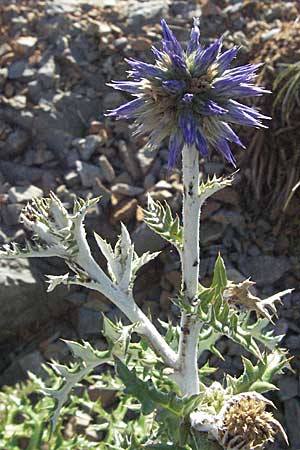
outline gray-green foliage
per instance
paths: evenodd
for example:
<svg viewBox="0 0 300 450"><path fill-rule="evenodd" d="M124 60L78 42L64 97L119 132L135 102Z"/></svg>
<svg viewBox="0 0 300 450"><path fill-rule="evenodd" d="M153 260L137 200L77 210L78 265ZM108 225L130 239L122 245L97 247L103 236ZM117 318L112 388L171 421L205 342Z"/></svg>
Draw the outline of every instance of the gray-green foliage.
<svg viewBox="0 0 300 450"><path fill-rule="evenodd" d="M167 450L173 448L180 450L218 449L218 444L209 443L203 436L192 429L189 416L196 409L218 413L221 407L220 400L228 396L250 391L263 392L274 389L273 377L289 365L286 353L278 347L282 336L275 336L269 328L271 317L251 317L251 310L241 310L224 294L233 284L228 280L224 260L219 255L216 261L211 284L208 288L199 284L198 294L192 304L188 302L182 290L173 300L187 316L191 316L201 323L198 346L199 354L208 349L222 357L215 344L223 335L232 340L252 354L253 361L243 357L244 373L237 378L227 376L220 389L221 397L213 400L214 390L209 391L210 382L207 377L216 369L206 364L199 369L200 394L183 397L176 382L176 366L169 367L151 346L142 332L138 340L131 337L143 327L138 321L126 326L120 322L114 323L104 316L103 334L107 342L107 349L100 351L87 342L80 343L65 341L74 356L74 362L68 365L52 362L48 370L50 378L45 384L35 378L29 385L7 389L1 394L0 413L0 448L17 449L21 438L26 438L26 450L40 449L49 437L47 423L52 426L48 450L96 448L100 450ZM34 247L27 245L25 252L13 245L4 249L2 256L10 258L18 256L49 256L53 253L64 258L74 275L49 276L49 291L61 284L80 284L87 287L103 289L103 283L107 283L111 292L116 293L115 304L123 293L122 302L129 302L136 307L131 296L137 270L157 255L148 253L141 257L136 254L127 229L122 225L121 234L114 248L99 236L95 236L97 244L107 260L108 275L101 270L98 279L94 280L87 271L91 266L94 271L96 263L92 258L87 244L83 220L88 208L98 200L76 201L72 214L68 214L66 210L56 197L52 195L51 199L35 200L23 215L41 238L45 229L47 246L40 242ZM170 207L150 199L144 213L146 225L176 247L181 255L183 248L183 230L178 216L173 217ZM91 379L94 370L99 366L103 369L95 384L101 389L112 389L115 393L115 402L109 406L109 410L101 405L101 400L92 403L85 388L81 398L76 392L78 385ZM88 441L86 433L80 434L75 430L74 434L66 438L63 432L66 423L81 410L91 415L94 421L90 426L98 435L98 443ZM171 323L160 322L164 332L164 338L171 353L179 348L180 327ZM215 192L231 183L227 180L214 178L200 185L199 195L203 202ZM30 394L37 388L46 395L33 403L30 399ZM84 271L80 266L83 260L87 263ZM276 300L280 299L286 291L277 295ZM273 314L275 300L271 298ZM16 419L21 410L22 420Z"/></svg>

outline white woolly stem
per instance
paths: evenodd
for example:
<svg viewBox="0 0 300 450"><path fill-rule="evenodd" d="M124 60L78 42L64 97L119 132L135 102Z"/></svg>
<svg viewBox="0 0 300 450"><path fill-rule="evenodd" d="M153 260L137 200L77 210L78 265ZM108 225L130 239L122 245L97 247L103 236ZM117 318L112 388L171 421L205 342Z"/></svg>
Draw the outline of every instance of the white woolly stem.
<svg viewBox="0 0 300 450"><path fill-rule="evenodd" d="M112 301L128 318L131 322L140 324L137 331L147 339L155 352L162 358L167 366L173 368L177 368L177 355L169 346L154 325L136 304L131 293L122 291L109 279L96 262L91 254L90 249L85 236L83 221L81 219L75 226L74 233L79 250L77 262L80 267L85 270L88 275L92 279L92 283L81 283L84 285L100 292Z"/></svg>
<svg viewBox="0 0 300 450"><path fill-rule="evenodd" d="M184 239L182 255L182 288L185 299L191 306L196 299L198 291L199 265L199 243L200 209L199 186L200 179L199 168L199 159L198 152L194 146L184 146L182 154L184 195L183 198L183 233ZM199 393L199 384L197 358L198 354L197 348L201 323L197 317L182 312L181 323L181 331L179 343L178 359L180 368L176 375L176 379L179 385L183 395L190 395Z"/></svg>

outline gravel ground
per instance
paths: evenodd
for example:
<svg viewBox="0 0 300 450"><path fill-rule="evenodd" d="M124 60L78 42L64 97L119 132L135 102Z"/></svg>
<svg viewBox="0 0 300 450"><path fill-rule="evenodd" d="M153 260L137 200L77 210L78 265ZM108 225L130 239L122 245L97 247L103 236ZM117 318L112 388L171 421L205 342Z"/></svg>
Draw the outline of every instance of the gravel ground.
<svg viewBox="0 0 300 450"><path fill-rule="evenodd" d="M125 57L151 58L149 47L160 40L159 18L166 17L181 40L187 40L189 25L195 15L201 17L202 38L207 43L224 32L224 46L241 44L241 62L266 62L260 81L270 88L281 62L295 62L299 59L300 27L298 20L300 9L298 1L255 0L178 1L56 0L52 1L22 0L0 2L0 243L23 242L26 236L18 221L20 210L31 197L46 195L52 190L65 202L71 205L75 195L86 198L101 195L101 203L88 215L88 228L114 241L122 220L133 234L137 251L162 250L161 256L139 275L135 289L137 299L145 310L162 319L176 319L178 311L170 301L180 283L178 258L168 246L144 226L138 205L144 205L149 191L155 199L168 200L174 212L180 212L182 187L179 170L167 173L167 149L163 147L150 154L145 148L146 139L133 139L130 125L122 121L114 122L104 116L105 111L122 103L126 96L105 86L111 79L123 79L126 70ZM283 343L294 357L292 364L294 371L278 380L281 390L272 397L278 406L278 416L286 426L292 450L300 449L300 380L300 313L299 292L300 270L300 200L295 195L283 215L282 206L289 190L300 177L300 160L297 142L299 111L295 113L288 129L280 122L279 113L275 111L270 131L244 134L244 141L250 149L238 155L240 171L234 186L216 194L204 207L201 232L202 282L209 283L216 255L221 251L233 282L249 276L257 283L256 290L262 297L287 288L296 287L295 291L284 299L276 327L277 332L286 334ZM51 358L64 358L66 349L58 338L89 339L99 341L100 311L114 319L119 313L106 300L97 294L76 289L68 292L62 289L53 295L44 293L43 274L64 273L63 263L54 261L0 262L0 350L0 384L11 383L25 376L28 369L41 373L40 363ZM240 350L225 340L218 344L226 355L225 362L213 356L210 362L234 375L241 370ZM229 174L232 169L216 155L208 162L202 161L203 174ZM272 114L272 98L268 97L261 106L264 113ZM284 449L283 443L279 442L269 448ZM214 377L222 376L219 369Z"/></svg>

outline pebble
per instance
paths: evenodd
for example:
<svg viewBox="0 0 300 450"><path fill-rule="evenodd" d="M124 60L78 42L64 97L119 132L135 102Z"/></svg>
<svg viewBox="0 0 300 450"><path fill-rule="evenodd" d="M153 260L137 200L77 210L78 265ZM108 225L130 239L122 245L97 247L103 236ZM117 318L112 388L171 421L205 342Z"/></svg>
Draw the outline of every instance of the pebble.
<svg viewBox="0 0 300 450"><path fill-rule="evenodd" d="M277 27L278 28L274 28L262 34L261 37L262 41L266 41L274 37L281 32L281 28Z"/></svg>
<svg viewBox="0 0 300 450"><path fill-rule="evenodd" d="M136 199L132 199L128 200L127 199L117 204L119 205L117 205L113 210L112 219L112 223L116 224L122 221L126 222L135 217L137 206L137 201Z"/></svg>
<svg viewBox="0 0 300 450"><path fill-rule="evenodd" d="M115 171L112 165L108 159L105 155L101 155L99 158L99 165L103 174L104 179L109 183L113 182L115 180L116 176Z"/></svg>
<svg viewBox="0 0 300 450"><path fill-rule="evenodd" d="M135 197L143 193L144 192L144 188L139 187L130 185L123 183L118 183L112 186L111 187L111 192L115 193L113 194L118 194L127 196L131 197Z"/></svg>
<svg viewBox="0 0 300 450"><path fill-rule="evenodd" d="M271 285L280 279L286 272L290 270L290 263L287 257L276 257L269 255L264 255L245 257L243 254L239 259L238 263L238 267L241 272L247 277L251 277L259 286L267 285Z"/></svg>
<svg viewBox="0 0 300 450"><path fill-rule="evenodd" d="M23 54L27 54L29 52L33 50L37 42L37 37L33 36L22 36L18 38L15 43L16 49L19 52Z"/></svg>
<svg viewBox="0 0 300 450"><path fill-rule="evenodd" d="M100 167L95 165L80 161L76 161L76 167L80 177L82 185L85 187L92 187L94 182L95 178L100 178L98 179L103 180L103 175L101 170Z"/></svg>
<svg viewBox="0 0 300 450"><path fill-rule="evenodd" d="M118 147L120 155L125 165L126 170L127 170L134 180L138 180L140 177L140 169L135 158L135 156L133 152L129 146L127 145L125 141L121 140L118 143Z"/></svg>
<svg viewBox="0 0 300 450"><path fill-rule="evenodd" d="M8 198L11 203L21 203L29 201L33 199L33 197L42 197L43 195L43 190L33 185L28 185L30 186L14 186L9 189L8 194Z"/></svg>
<svg viewBox="0 0 300 450"><path fill-rule="evenodd" d="M6 155L10 158L12 158L19 155L23 153L27 147L29 142L29 138L28 133L21 129L17 129L9 135L7 140L6 143Z"/></svg>

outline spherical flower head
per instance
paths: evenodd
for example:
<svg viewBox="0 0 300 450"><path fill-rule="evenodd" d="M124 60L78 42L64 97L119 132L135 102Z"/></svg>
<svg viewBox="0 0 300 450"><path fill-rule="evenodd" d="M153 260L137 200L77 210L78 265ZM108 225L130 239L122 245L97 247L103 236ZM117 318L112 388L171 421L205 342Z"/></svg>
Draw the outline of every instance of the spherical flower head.
<svg viewBox="0 0 300 450"><path fill-rule="evenodd" d="M241 449L246 450L263 449L267 443L273 442L278 432L281 432L287 442L287 438L283 429L279 422L273 416L271 412L266 411L267 405L272 405L272 402L268 401L265 397L255 392L250 392L233 396L230 400L226 402L219 415L219 426L217 439L224 449L229 450Z"/></svg>
<svg viewBox="0 0 300 450"><path fill-rule="evenodd" d="M256 110L237 101L238 98L259 96L268 91L254 85L255 73L259 65L246 65L233 68L229 68L239 49L234 47L222 53L222 40L218 39L205 49L199 42L200 32L198 19L194 19L194 23L187 48L184 50L164 20L161 21L163 38L161 50L151 47L155 57L155 64L150 64L133 59L126 60L131 67L128 81L117 81L110 84L113 88L129 92L135 99L109 112L110 116L133 119L136 126L136 134L149 135L149 146L159 146L164 139L168 138L169 148L169 166L172 167L185 144L189 146L195 145L202 156L207 157L211 149L217 149L234 165L234 159L229 143L234 143L244 148L244 146L230 124L246 125L258 128L264 127L260 120L268 118Z"/></svg>
<svg viewBox="0 0 300 450"><path fill-rule="evenodd" d="M288 443L287 437L280 423L273 417L272 413L265 409L269 406L274 406L272 402L268 400L260 394L256 392L246 392L231 396L228 390L227 395L223 396L223 404L219 412L202 403L199 409L190 414L191 427L198 432L207 432L211 438L215 440L221 445L224 450L256 450L263 449L267 443L273 442L277 434L281 433L287 443Z"/></svg>

